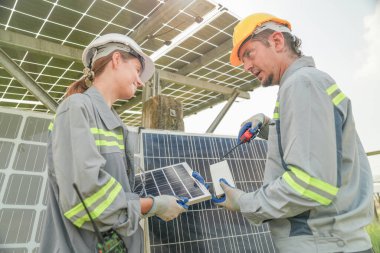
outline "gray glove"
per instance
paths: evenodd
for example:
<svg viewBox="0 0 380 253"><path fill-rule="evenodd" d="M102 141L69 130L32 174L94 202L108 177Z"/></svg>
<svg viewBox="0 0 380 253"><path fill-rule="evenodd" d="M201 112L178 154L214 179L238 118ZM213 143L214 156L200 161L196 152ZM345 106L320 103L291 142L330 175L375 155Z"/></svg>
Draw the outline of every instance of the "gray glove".
<svg viewBox="0 0 380 253"><path fill-rule="evenodd" d="M144 217L150 217L155 215L156 216L165 221L169 221L178 217L178 215L187 210L185 209L186 205L181 205L176 201L181 201L177 197L169 195L160 195L162 196L158 196L154 197L150 196L153 200L153 203L152 207L149 211Z"/></svg>
<svg viewBox="0 0 380 253"><path fill-rule="evenodd" d="M219 198L214 197L212 198L212 202L219 206L223 207L231 211L240 211L239 199L244 195L246 194L245 192L236 188L230 186L227 181L223 178L220 179L220 184L224 192L225 193L223 197Z"/></svg>
<svg viewBox="0 0 380 253"><path fill-rule="evenodd" d="M259 132L258 137L262 138L263 139L268 140L269 130L269 125L274 123L274 121L270 118L262 113L260 113L253 116L247 120L242 123L241 126L242 127L246 125L248 124L246 123L251 123L251 128L255 128L260 122L262 125Z"/></svg>

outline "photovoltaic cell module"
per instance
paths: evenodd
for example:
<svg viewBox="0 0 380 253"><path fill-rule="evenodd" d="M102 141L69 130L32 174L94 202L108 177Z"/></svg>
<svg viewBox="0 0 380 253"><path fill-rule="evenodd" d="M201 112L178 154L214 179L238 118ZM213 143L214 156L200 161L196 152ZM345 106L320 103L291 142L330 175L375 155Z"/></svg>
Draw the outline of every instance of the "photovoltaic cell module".
<svg viewBox="0 0 380 253"><path fill-rule="evenodd" d="M208 190L201 184L191 176L192 171L187 163L181 163L161 168L152 170L136 175L135 180L135 185L136 187L134 191L142 197L149 195L155 196L164 195L171 195L185 197L189 199L188 205L195 204L212 198Z"/></svg>
<svg viewBox="0 0 380 253"><path fill-rule="evenodd" d="M29 112L0 108L0 252L25 253L38 253L43 221L46 214L47 196L46 146L48 127L52 116L47 114ZM209 200L191 205L188 212L181 214L179 218L167 223L154 218L149 219L149 237L151 246L146 249L156 253L165 252L275 252L270 234L267 225L257 227L251 225L239 214L215 207ZM220 157L235 144L235 138L225 137L218 137L214 135L194 135L183 133L144 130L140 135L143 159L143 165L147 172L155 169L167 167L186 162L191 168L203 175L207 182L211 183L209 165L220 161ZM254 141L249 144L243 145L230 155L227 160L237 187L246 191L256 190L262 183L263 171L267 149L265 141ZM127 145L139 147L137 129L133 133L136 137L136 142L130 141ZM170 175L167 181L176 181Z"/></svg>
<svg viewBox="0 0 380 253"><path fill-rule="evenodd" d="M42 224L46 211L46 186L47 182L46 163L46 145L48 134L48 126L52 117L51 115L0 108L0 216L0 252L25 253L37 253L39 247Z"/></svg>
<svg viewBox="0 0 380 253"><path fill-rule="evenodd" d="M267 224L256 226L251 225L240 213L227 211L214 205L209 200L190 206L188 212L181 214L176 220L165 222L153 217L149 219L149 229L150 251L154 253L169 252L211 252L215 253L246 252L276 252L273 243ZM209 169L211 164L219 162L221 157L232 147L236 144L236 139L231 137L218 137L214 135L188 134L175 132L148 130L142 130L141 136L142 140L141 144L144 170L148 171L178 163L185 162L194 170L199 172L212 187L212 182ZM267 150L266 140L255 140L238 148L226 159L237 187L245 191L253 191L262 185L263 174Z"/></svg>

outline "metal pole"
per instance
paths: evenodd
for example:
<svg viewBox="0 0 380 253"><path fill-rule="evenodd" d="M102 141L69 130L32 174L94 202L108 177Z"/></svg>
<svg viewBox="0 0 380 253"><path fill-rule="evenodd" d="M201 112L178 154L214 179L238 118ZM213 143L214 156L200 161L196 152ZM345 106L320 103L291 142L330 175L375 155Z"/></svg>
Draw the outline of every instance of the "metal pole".
<svg viewBox="0 0 380 253"><path fill-rule="evenodd" d="M238 90L234 90L234 91L229 99L227 103L222 109L210 126L207 130L206 133L213 133L214 131L221 121L231 106L232 104L236 99L239 94L239 92Z"/></svg>
<svg viewBox="0 0 380 253"><path fill-rule="evenodd" d="M0 48L0 63L4 68L8 72L17 79L20 83L22 85L38 99L51 111L55 112L59 104L47 93L19 66Z"/></svg>
<svg viewBox="0 0 380 253"><path fill-rule="evenodd" d="M160 94L161 93L160 80L160 72L156 71L155 72L153 78L153 88L152 86L153 92L152 91L154 97L155 96L156 96Z"/></svg>

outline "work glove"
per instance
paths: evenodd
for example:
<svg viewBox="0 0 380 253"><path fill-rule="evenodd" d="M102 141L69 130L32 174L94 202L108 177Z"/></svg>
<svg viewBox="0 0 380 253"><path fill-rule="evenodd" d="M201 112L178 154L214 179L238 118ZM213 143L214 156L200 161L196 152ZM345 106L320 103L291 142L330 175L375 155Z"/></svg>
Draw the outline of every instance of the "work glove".
<svg viewBox="0 0 380 253"><path fill-rule="evenodd" d="M186 198L182 198L170 195L161 195L159 196L148 196L153 199L153 203L151 208L147 214L143 216L146 217L150 217L155 215L156 216L161 219L165 221L169 221L178 217L179 214L186 211L188 207L186 204L189 200Z"/></svg>
<svg viewBox="0 0 380 253"><path fill-rule="evenodd" d="M193 171L192 173L192 177L193 177L199 182L204 185L206 189L209 189L209 184L206 183L204 179L200 174L199 172Z"/></svg>
<svg viewBox="0 0 380 253"><path fill-rule="evenodd" d="M239 199L246 193L243 191L233 187L223 178L222 177L219 181L222 188L225 193L222 197L218 198L215 196L212 197L212 202L219 206L223 207L231 211L240 211Z"/></svg>
<svg viewBox="0 0 380 253"><path fill-rule="evenodd" d="M261 130L257 136L261 138L266 140L268 139L269 129L269 125L274 123L272 119L271 119L267 116L261 113L260 113L253 116L241 124L241 128L238 135L238 141L239 143L241 137L248 129L252 129L251 132L256 132L257 130ZM248 142L250 141L249 139Z"/></svg>

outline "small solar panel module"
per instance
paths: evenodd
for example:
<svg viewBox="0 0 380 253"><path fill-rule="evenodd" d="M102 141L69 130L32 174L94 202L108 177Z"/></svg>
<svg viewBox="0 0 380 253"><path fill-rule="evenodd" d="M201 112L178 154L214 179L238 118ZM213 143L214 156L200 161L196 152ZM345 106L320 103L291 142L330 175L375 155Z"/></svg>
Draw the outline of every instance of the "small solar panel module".
<svg viewBox="0 0 380 253"><path fill-rule="evenodd" d="M155 253L207 252L216 253L224 253L237 252L241 253L256 252L268 253L276 251L267 224L256 226L251 225L240 213L227 211L214 205L209 200L190 206L188 211L170 222L165 222L155 217L149 218L148 224L145 228L149 229L150 252ZM142 130L140 146L145 171L153 171L158 168L169 167L173 164L186 162L195 171L199 172L212 187L212 182L209 169L211 164L219 162L221 157L232 147L236 144L236 139L231 137L210 135L192 134L176 132L149 130ZM242 145L226 158L237 187L245 191L253 191L262 185L263 174L267 150L266 140L254 140L247 144Z"/></svg>
<svg viewBox="0 0 380 253"><path fill-rule="evenodd" d="M191 176L192 170L187 163L181 163L161 168L152 170L136 175L135 180L135 192L142 196L153 195L151 196L166 195L171 195L189 198L187 205L195 204L207 200L211 199L211 195L205 187Z"/></svg>

